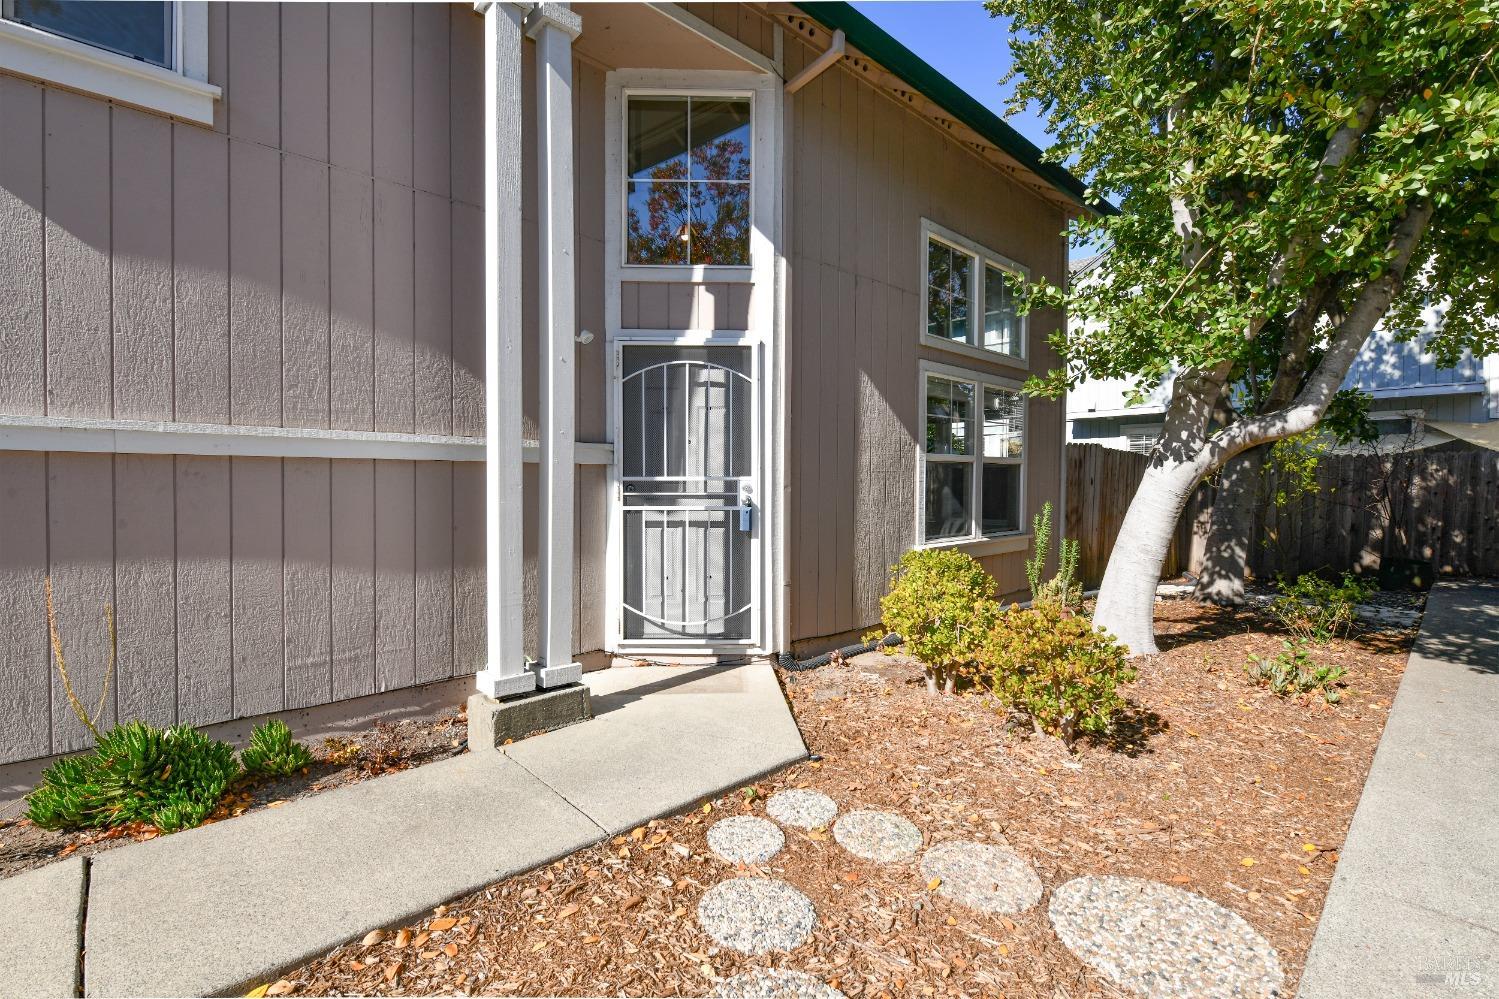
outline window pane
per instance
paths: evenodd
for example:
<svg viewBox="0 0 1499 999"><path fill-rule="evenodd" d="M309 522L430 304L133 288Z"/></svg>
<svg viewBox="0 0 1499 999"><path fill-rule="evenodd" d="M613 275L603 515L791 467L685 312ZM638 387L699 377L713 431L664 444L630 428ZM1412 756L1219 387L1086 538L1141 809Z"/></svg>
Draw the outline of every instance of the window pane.
<svg viewBox="0 0 1499 999"><path fill-rule="evenodd" d="M1019 318L1016 312L1009 284L1009 279L1005 272L993 267L985 266L985 307L984 346L989 349L1015 356L1019 356Z"/></svg>
<svg viewBox="0 0 1499 999"><path fill-rule="evenodd" d="M971 383L955 382L941 377L929 377L927 391L927 453L966 455L973 453L971 445L974 396L974 387Z"/></svg>
<svg viewBox="0 0 1499 999"><path fill-rule="evenodd" d="M630 98L628 105L627 145L629 178L633 180L657 181L671 179L685 179L688 174L688 102L686 98Z"/></svg>
<svg viewBox="0 0 1499 999"><path fill-rule="evenodd" d="M984 391L984 448L983 453L985 458L1021 458L1023 453L1024 425L1024 400L1018 393L986 387Z"/></svg>
<svg viewBox="0 0 1499 999"><path fill-rule="evenodd" d="M968 462L950 462L928 461L926 466L925 537L927 541L967 536L972 534L970 512L971 480L972 468Z"/></svg>
<svg viewBox="0 0 1499 999"><path fill-rule="evenodd" d="M104 49L167 68L172 68L172 7L170 3L128 1L104 3L87 0L15 0L11 16L16 21Z"/></svg>
<svg viewBox="0 0 1499 999"><path fill-rule="evenodd" d="M688 184L684 182L655 183L632 181L628 184L627 205L626 262L634 264L687 264L690 237L688 205Z"/></svg>
<svg viewBox="0 0 1499 999"><path fill-rule="evenodd" d="M930 239L928 253L928 285L945 293L950 290L951 251L946 245Z"/></svg>
<svg viewBox="0 0 1499 999"><path fill-rule="evenodd" d="M953 251L952 256L951 283L951 290L954 296L967 299L970 294L973 263L973 258L961 252Z"/></svg>
<svg viewBox="0 0 1499 999"><path fill-rule="evenodd" d="M746 100L693 99L691 103L691 178L695 180L748 180L750 176L751 144L750 102Z"/></svg>
<svg viewBox="0 0 1499 999"><path fill-rule="evenodd" d="M1021 466L1012 464L987 464L983 466L981 525L983 533L987 535L1015 531L1020 528L1020 492Z"/></svg>
<svg viewBox="0 0 1499 999"><path fill-rule="evenodd" d="M691 264L716 265L749 265L749 244L750 186L745 183L693 182L691 186L692 220L690 259Z"/></svg>
<svg viewBox="0 0 1499 999"><path fill-rule="evenodd" d="M967 342L970 340L969 333L969 300L965 297L960 297L954 294L951 306L951 322L949 327L948 336L951 340Z"/></svg>

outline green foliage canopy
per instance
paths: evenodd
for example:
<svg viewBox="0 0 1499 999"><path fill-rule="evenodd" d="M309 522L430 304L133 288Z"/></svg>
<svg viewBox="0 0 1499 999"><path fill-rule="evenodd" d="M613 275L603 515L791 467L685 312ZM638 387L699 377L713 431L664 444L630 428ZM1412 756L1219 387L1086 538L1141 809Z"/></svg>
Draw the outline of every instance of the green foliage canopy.
<svg viewBox="0 0 1499 999"><path fill-rule="evenodd" d="M1068 290L1040 283L1029 288L1030 304L1066 308L1074 330L1056 335L1064 368L1033 380L1032 390L1057 392L1086 377L1122 377L1152 385L1176 370L1239 371L1294 350L1313 353L1334 342L1367 293L1394 270L1393 301L1370 309L1396 328L1414 334L1422 305L1446 302L1445 320L1430 345L1440 363L1452 363L1465 347L1487 354L1499 345L1499 80L1492 61L1499 43L1499 0L1136 0L987 0L990 13L1013 18L1014 105L1038 104L1056 141L1050 152L1086 179L1093 197L1111 199L1121 211L1079 218L1072 234L1078 245L1102 242L1108 264ZM1343 373L1331 371L1318 403L1324 410ZM1355 353L1368 329L1349 329Z"/></svg>

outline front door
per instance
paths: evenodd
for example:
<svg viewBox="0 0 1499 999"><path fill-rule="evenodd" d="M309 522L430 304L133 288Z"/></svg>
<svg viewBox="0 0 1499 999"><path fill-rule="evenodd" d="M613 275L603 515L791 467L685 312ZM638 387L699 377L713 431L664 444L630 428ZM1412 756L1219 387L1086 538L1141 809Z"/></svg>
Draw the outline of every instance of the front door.
<svg viewBox="0 0 1499 999"><path fill-rule="evenodd" d="M753 643L757 627L758 527L755 355L750 345L623 344L620 348L617 453L622 553L621 642L644 646L708 648Z"/></svg>

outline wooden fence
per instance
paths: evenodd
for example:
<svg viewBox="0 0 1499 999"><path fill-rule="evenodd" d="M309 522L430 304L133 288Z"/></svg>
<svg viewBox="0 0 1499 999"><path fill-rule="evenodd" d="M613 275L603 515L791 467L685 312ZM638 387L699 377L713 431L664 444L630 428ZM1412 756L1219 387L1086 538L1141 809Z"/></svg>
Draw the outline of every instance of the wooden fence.
<svg viewBox="0 0 1499 999"><path fill-rule="evenodd" d="M1499 576L1499 452L1487 450L1425 450L1388 455L1332 454L1321 457L1316 472L1317 488L1280 505L1272 501L1280 486L1273 471L1264 475L1259 484L1261 500L1248 543L1251 574L1260 578L1319 570L1374 572L1384 557L1398 556L1432 562L1441 575ZM1147 456L1089 444L1066 445L1067 501L1065 515L1065 536L1081 541L1080 571L1086 587L1098 586L1126 511L1146 467ZM1213 484L1201 484L1181 518L1164 568L1163 579L1199 569L1213 498Z"/></svg>

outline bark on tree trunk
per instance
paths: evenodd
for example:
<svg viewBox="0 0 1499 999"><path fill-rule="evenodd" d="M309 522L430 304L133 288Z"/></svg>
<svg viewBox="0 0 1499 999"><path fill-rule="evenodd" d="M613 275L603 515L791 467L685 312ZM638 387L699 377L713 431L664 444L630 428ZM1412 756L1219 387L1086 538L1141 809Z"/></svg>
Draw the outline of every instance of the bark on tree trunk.
<svg viewBox="0 0 1499 999"><path fill-rule="evenodd" d="M1227 464L1221 476L1213 505L1200 574L1194 593L1198 599L1226 606L1240 605L1244 602L1253 515L1258 506L1260 479L1266 452L1265 445L1248 450Z"/></svg>
<svg viewBox="0 0 1499 999"><path fill-rule="evenodd" d="M1164 462L1147 469L1127 511L1108 561L1092 623L1112 634L1136 656L1157 653L1153 635L1153 605L1161 571L1178 520L1200 476L1196 464Z"/></svg>

